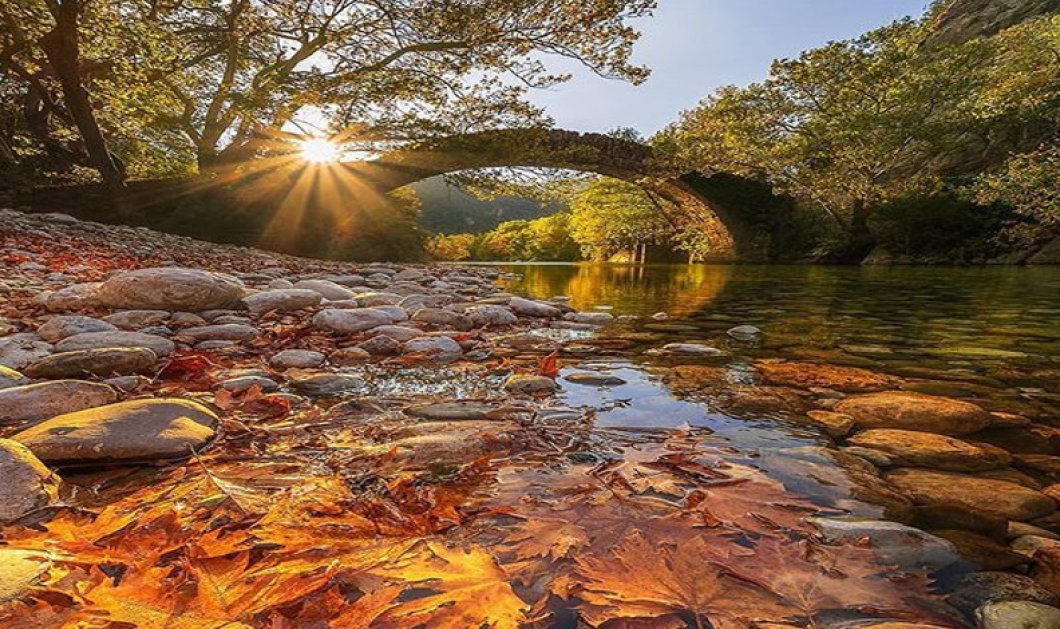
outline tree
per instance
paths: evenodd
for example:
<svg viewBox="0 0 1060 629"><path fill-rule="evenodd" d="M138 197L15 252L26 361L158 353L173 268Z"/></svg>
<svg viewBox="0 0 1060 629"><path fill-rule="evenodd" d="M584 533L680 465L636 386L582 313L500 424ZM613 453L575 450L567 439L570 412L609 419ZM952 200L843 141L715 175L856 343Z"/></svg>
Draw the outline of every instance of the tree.
<svg viewBox="0 0 1060 629"><path fill-rule="evenodd" d="M278 0L267 3L213 0L199 4L154 5L143 14L182 48L173 73L158 77L161 84L184 105L175 119L195 147L200 168L240 161L264 146L309 107L323 113L335 130L368 141L543 121L541 114L521 99L525 87L546 87L566 78L547 72L541 56L556 55L577 60L600 74L636 81L643 79L646 71L629 63L630 46L638 35L625 24L627 19L648 14L653 0L602 0L590 3L568 0L546 3L530 0L469 0L461 2L418 3L401 0ZM506 75L516 79L518 87L502 78Z"/></svg>
<svg viewBox="0 0 1060 629"><path fill-rule="evenodd" d="M604 178L592 182L572 199L570 226L571 235L581 246L585 257L594 260L606 260L622 251L633 251L638 258L643 246L665 242L674 228L667 220L656 201L638 186L611 178Z"/></svg>
<svg viewBox="0 0 1060 629"><path fill-rule="evenodd" d="M745 88L725 87L689 113L658 142L705 173L727 172L766 179L782 192L813 201L858 240L868 240L870 212L880 201L936 184L931 171L920 166L937 154L947 130L944 106L963 97L971 87L958 68L979 63L981 51L970 47L951 50L949 55L928 56L920 49L925 31L920 23L904 19L853 40L837 42L803 53L798 59L775 61L768 80Z"/></svg>
<svg viewBox="0 0 1060 629"><path fill-rule="evenodd" d="M437 234L430 239L427 244L427 252L432 259L446 261L465 261L471 259L472 248L476 239L475 235L465 233L448 235L444 234Z"/></svg>

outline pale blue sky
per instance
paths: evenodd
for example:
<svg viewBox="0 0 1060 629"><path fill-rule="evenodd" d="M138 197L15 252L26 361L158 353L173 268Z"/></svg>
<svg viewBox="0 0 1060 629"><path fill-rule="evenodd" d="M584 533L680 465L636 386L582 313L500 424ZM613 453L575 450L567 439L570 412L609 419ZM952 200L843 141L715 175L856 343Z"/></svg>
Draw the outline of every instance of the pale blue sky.
<svg viewBox="0 0 1060 629"><path fill-rule="evenodd" d="M582 131L606 131L620 126L633 127L649 135L675 119L680 111L691 107L717 87L730 84L742 85L765 78L772 59L793 57L804 50L835 40L850 38L904 16L922 14L930 0L660 0L655 17L637 22L644 35L636 46L635 60L652 68L653 75L639 87L597 77L580 68L558 65L552 66L576 74L570 82L546 91L535 91L530 99L546 108L558 127Z"/></svg>

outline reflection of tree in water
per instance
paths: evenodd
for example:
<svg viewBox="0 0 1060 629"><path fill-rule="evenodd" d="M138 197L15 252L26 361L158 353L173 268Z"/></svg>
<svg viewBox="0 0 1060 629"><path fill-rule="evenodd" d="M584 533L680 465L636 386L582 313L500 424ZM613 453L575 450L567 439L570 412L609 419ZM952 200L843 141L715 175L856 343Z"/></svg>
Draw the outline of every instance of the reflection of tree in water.
<svg viewBox="0 0 1060 629"><path fill-rule="evenodd" d="M673 316L685 316L702 309L722 292L734 267L723 266L689 265L680 267L672 266L589 264L572 265L519 265L510 268L523 276L513 287L539 298L566 295L570 297L572 305L579 310L590 309L598 305L611 305L617 313L649 315L661 308Z"/></svg>

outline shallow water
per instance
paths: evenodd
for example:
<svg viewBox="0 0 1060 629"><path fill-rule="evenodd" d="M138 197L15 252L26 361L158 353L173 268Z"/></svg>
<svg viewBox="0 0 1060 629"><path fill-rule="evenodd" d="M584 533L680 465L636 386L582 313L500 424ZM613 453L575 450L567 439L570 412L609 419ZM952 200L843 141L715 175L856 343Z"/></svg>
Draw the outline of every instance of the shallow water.
<svg viewBox="0 0 1060 629"><path fill-rule="evenodd" d="M576 309L608 308L614 315L637 315L640 319L615 331L655 345L677 341L702 342L726 350L730 355L715 363L728 369L735 380L757 358L787 358L854 366L927 381L914 385L929 393L977 400L992 410L1032 410L1052 417L1060 403L1060 268L974 268L668 265L512 264L501 268L520 277L505 282L508 289L540 298L566 295ZM663 402L669 393L642 369L656 361L642 355L621 375L631 382L607 394L617 398L636 398L634 404L602 416L605 423L656 426L704 423L710 410ZM725 330L745 323L764 330L760 339L751 343L731 340ZM574 401L586 401L582 386L566 385L565 392ZM661 322L646 318L659 311L670 316Z"/></svg>

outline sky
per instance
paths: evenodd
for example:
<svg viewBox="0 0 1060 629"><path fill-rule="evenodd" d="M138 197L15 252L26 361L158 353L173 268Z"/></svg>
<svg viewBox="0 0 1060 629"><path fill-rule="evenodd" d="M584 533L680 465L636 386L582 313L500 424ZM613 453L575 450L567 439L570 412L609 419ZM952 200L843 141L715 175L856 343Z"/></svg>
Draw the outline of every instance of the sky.
<svg viewBox="0 0 1060 629"><path fill-rule="evenodd" d="M644 33L635 48L634 61L652 68L652 76L640 86L604 79L574 65L550 64L551 68L575 74L572 81L547 90L534 90L530 100L546 109L559 128L581 131L606 131L620 127L633 127L648 136L676 119L680 112L693 106L705 96L724 85L744 85L766 78L772 59L796 57L800 52L831 41L852 38L900 17L922 15L930 0L658 0L659 6L653 17L634 23Z"/></svg>

